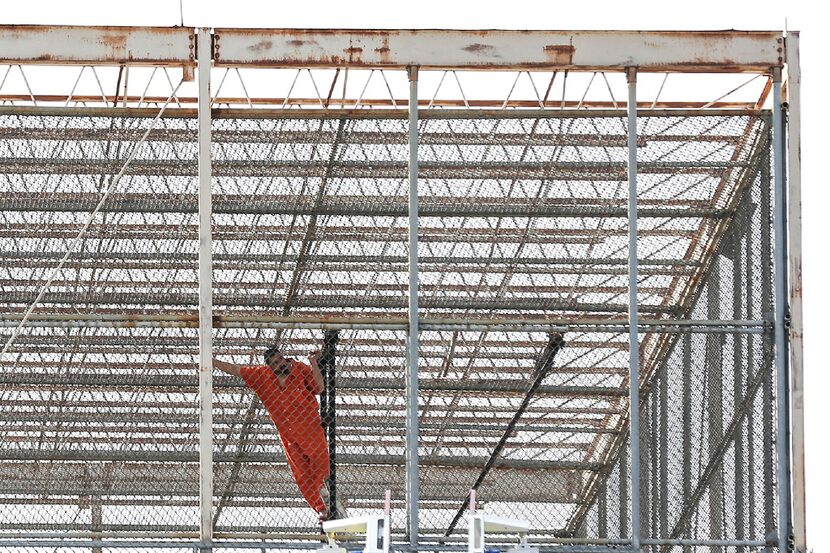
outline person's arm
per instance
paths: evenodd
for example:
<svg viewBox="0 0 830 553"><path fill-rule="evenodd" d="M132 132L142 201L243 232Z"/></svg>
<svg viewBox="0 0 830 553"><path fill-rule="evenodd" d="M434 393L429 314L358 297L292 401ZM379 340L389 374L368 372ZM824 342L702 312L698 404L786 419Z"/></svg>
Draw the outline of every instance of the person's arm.
<svg viewBox="0 0 830 553"><path fill-rule="evenodd" d="M242 366L218 360L214 358L213 361L213 367L229 375L241 377L241 373L240 370Z"/></svg>
<svg viewBox="0 0 830 553"><path fill-rule="evenodd" d="M320 391L317 392L318 395L324 388L324 383L322 375L319 367L318 360L320 353L321 352L317 351L309 354L308 358L311 369L311 373L316 389Z"/></svg>

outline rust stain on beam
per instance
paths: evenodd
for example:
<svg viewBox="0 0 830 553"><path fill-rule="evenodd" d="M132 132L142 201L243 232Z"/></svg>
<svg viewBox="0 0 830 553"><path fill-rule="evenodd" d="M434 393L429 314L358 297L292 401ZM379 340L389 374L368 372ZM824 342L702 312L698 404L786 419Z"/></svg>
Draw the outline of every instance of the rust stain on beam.
<svg viewBox="0 0 830 553"><path fill-rule="evenodd" d="M620 70L629 65L635 65L644 71L704 72L768 72L770 67L783 65L783 51L778 32L702 31L697 32L667 31L642 32L638 31L401 30L309 29L220 29L215 30L214 58L218 66L280 67L310 67L403 68L412 64L427 69L464 69L487 70L518 69Z"/></svg>
<svg viewBox="0 0 830 553"><path fill-rule="evenodd" d="M543 47L544 54L548 57L551 64L558 66L569 66L573 64L573 60L575 49L572 45L547 45Z"/></svg>
<svg viewBox="0 0 830 553"><path fill-rule="evenodd" d="M192 67L195 63L195 29L179 27L54 26L30 25L0 25L0 63L92 65L159 65Z"/></svg>

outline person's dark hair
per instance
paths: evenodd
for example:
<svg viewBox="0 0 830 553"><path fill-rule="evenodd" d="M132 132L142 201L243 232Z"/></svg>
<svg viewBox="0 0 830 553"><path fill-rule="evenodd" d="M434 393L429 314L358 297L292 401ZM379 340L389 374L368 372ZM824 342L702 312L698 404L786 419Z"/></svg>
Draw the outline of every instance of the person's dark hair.
<svg viewBox="0 0 830 553"><path fill-rule="evenodd" d="M266 349L264 353L264 361L267 361L272 356L276 354L278 354L282 355L282 351L280 349L277 345L273 345Z"/></svg>

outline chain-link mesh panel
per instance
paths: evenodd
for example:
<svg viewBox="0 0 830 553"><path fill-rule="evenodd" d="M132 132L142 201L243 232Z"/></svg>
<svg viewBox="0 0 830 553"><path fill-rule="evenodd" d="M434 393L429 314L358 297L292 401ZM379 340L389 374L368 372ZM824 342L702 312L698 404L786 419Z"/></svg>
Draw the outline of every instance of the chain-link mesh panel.
<svg viewBox="0 0 830 553"><path fill-rule="evenodd" d="M300 118L288 117L273 119L218 119L214 121L214 268L215 310L219 315L277 320L405 316L407 303L406 242L406 195L408 188L405 172L406 122L399 119ZM282 376L266 368L263 374L275 387L263 387L257 379L243 375L246 386L229 395L220 387L216 401L232 402L227 415L238 424L228 430L229 453L238 456L256 451L264 455L258 469L281 482L279 487L263 484L247 491L249 505L286 506L277 510L232 507L243 500L245 460L216 466L221 498L216 519L217 531L267 531L281 533L318 531L318 516L354 516L381 508L388 488L399 507L403 501L403 430L405 424L403 374L405 333L377 330L310 331L259 328L254 330L219 330L216 351L233 355L236 362L259 366L266 363L261 354L271 345L279 346L286 356L306 361L310 352L316 352L321 382L314 384L314 363L295 366L311 377L301 394L284 394ZM393 517L393 529L403 529L403 509ZM252 435L249 426L259 429Z"/></svg>
<svg viewBox="0 0 830 553"><path fill-rule="evenodd" d="M612 365L628 349L623 335L586 332L568 334L535 332L422 332L421 406L420 423L423 534L444 537L465 536L469 521L466 500L469 489L476 489L477 507L491 513L530 521L534 535L559 536L578 500L584 484L592 473L601 469L601 457L619 422L620 403L625 393L621 371ZM430 493L440 492L432 506Z"/></svg>
<svg viewBox="0 0 830 553"><path fill-rule="evenodd" d="M420 135L421 248L420 253L422 311L431 316L471 316L496 313L508 317L569 317L592 318L623 317L627 310L627 150L625 121L615 117L514 117L506 118L440 118L423 120ZM748 116L690 117L642 117L638 148L639 256L640 260L639 309L644 318L666 317L681 312L718 227L730 216L733 202L753 161L762 119Z"/></svg>
<svg viewBox="0 0 830 553"><path fill-rule="evenodd" d="M360 315L405 316L407 303L406 240L407 226L406 120L394 119L353 119L328 117L317 119L218 119L214 121L214 283L216 311L220 314L302 316Z"/></svg>
<svg viewBox="0 0 830 553"><path fill-rule="evenodd" d="M624 540L630 533L628 446L627 232L626 125L620 116L563 112L430 112L421 120L419 264L421 317L420 398L421 529L425 539L459 541L467 528L466 499L472 488L486 512L529 520L538 540ZM37 529L86 532L196 531L198 519L196 384L196 168L195 121L163 117L145 142L137 143L150 118L2 115L0 141L0 267L6 339L44 287L38 308L3 359L4 439L1 526L8 533ZM213 290L216 354L230 374L217 374L214 398L215 531L233 538L314 539L319 515L376 513L388 488L393 494L393 531L399 540L404 529L405 327L407 308L407 124L400 113L269 114L220 116L213 123ZM639 119L639 307L648 324L640 336L643 407L641 437L643 537L761 539L774 528L774 423L770 338L764 331L771 315L770 214L767 120L757 114L655 114ZM109 193L109 184L135 146L138 155ZM106 199L77 244L71 243L106 192ZM73 249L52 283L47 282L68 247ZM262 356L271 345L281 354L270 362Z"/></svg>
<svg viewBox="0 0 830 553"><path fill-rule="evenodd" d="M647 335L642 342L654 341L655 349L666 348L665 360L653 359L655 369L648 374L642 407L640 440L641 480L641 535L663 539L744 540L763 542L776 532L774 372L773 368L771 223L772 208L767 135L763 133L752 163L742 171L741 188L722 201L731 213L720 225L713 225L713 254L701 261L702 282L687 293L689 308L680 313L683 319L711 322L705 332L692 333L679 328L661 335ZM591 507L574 527L589 536L603 537L607 527L607 502L621 493L619 483L608 480L589 499ZM627 459L621 454L614 471L621 470ZM646 356L641 365L647 371L650 359ZM696 547L675 547L686 551Z"/></svg>
<svg viewBox="0 0 830 553"><path fill-rule="evenodd" d="M403 371L405 334L393 331L363 330L317 331L301 330L283 331L278 339L282 356L296 361L286 368L279 354L266 365L262 355L268 346L275 343L273 331L266 333L226 329L217 341L217 349L226 353L222 358L245 360L253 349L255 360L242 368L242 378L232 377L217 382L214 429L216 440L216 532L228 533L307 534L319 531L318 515L357 516L382 509L386 490L391 490L396 507L402 507L404 476L404 400ZM393 516L393 530L403 528L403 509Z"/></svg>
<svg viewBox="0 0 830 553"><path fill-rule="evenodd" d="M436 206L437 215L424 208L421 228L440 227L443 241L423 237L420 264L440 263L441 271L422 274L422 304L432 317L498 318L523 322L624 319L627 309L628 241L627 237L626 122L614 117L441 118L424 120L421 130L422 206ZM501 487L517 495L512 500L487 503L497 514L530 520L537 533L561 537L585 536L624 539L630 531L629 469L614 462L627 450L627 336L592 333L566 337L562 356L572 354L580 361L550 404L535 400L550 417L561 407L605 409L607 414L580 450L580 437L534 432L538 417L524 412L534 362L539 362L545 337L521 338L516 334L449 332L440 337L441 347L423 352L422 369L460 387L433 411L449 425L453 416L468 413L478 421L494 410L503 410L502 435L467 437L465 449L455 449L422 431L422 448L433 451L440 447L471 459L480 454L478 477L467 482L483 501ZM705 302L699 283L712 264L712 251L722 247L724 229L748 227L735 208L752 195L748 190L759 178L759 155L765 151L764 119L753 116L686 116L641 117L638 141L639 262L638 302L642 318L726 321L712 327L717 334L693 336L693 341L707 340L709 355L694 358L709 373L720 371L721 326L739 327L739 321L762 319L761 314L691 310ZM646 381L680 335L676 332L641 333L641 370ZM449 512L422 511L425 529L443 526L438 535L466 530L465 493ZM643 423L642 465L648 470L659 451L648 446L660 438L655 428ZM706 435L715 433L716 421L730 417L728 399L713 400ZM537 459L540 473L506 470L517 457ZM564 471L573 481L544 482L563 469L556 464L564 459L582 462ZM641 490L646 513L661 485L649 481ZM463 393L474 377L483 379L477 398ZM510 397L503 378L526 379ZM733 386L735 379L719 378L708 387ZM549 504L532 502L536 490L542 488ZM422 376L422 395L432 401ZM749 256L761 264L757 249ZM664 407L678 405L667 396ZM587 532L586 516L594 526ZM758 341L758 335L739 335Z"/></svg>
<svg viewBox="0 0 830 553"><path fill-rule="evenodd" d="M180 138L194 136L195 121L179 118L152 118L12 115L0 114L0 233L0 293L5 324L0 343L8 348L2 359L2 383L0 387L0 439L3 443L0 482L0 534L5 535L38 532L49 534L195 531L197 522L198 467L195 452L197 438L195 357L196 331L188 328L161 328L158 322L145 325L129 322L133 318L176 320L192 316L196 300L196 222L195 143ZM31 318L14 339L14 332L32 305ZM139 139L153 125L148 141Z"/></svg>
<svg viewBox="0 0 830 553"><path fill-rule="evenodd" d="M492 118L472 119L429 119L422 121L420 158L421 230L423 238L420 252L422 305L427 316L480 316L494 313L505 317L580 316L587 312L620 313L626 308L618 296L624 292L625 259L619 248L626 244L624 211L619 210L625 200L624 171L625 133L619 118ZM591 276L593 266L605 276ZM595 288L603 280L603 289Z"/></svg>

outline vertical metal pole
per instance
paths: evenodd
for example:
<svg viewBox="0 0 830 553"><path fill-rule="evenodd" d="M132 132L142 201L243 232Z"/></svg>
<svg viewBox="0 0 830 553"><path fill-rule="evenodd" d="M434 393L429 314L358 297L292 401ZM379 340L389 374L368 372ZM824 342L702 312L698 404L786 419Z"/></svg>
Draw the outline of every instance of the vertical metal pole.
<svg viewBox="0 0 830 553"><path fill-rule="evenodd" d="M681 378L682 382L682 430L681 434L682 444L682 459L681 470L683 507L692 500L691 467L691 446L693 438L692 427L692 415L691 411L692 403L691 391L692 387L692 375L694 368L694 362L692 358L692 336L689 332L682 336L683 349L682 353L683 357ZM686 526L683 537L690 537L689 525ZM683 546L683 553L690 553L692 549L688 546Z"/></svg>
<svg viewBox="0 0 830 553"><path fill-rule="evenodd" d="M732 316L733 320L751 319L744 311L742 292L749 287L743 277L741 263L742 258L741 253L742 236L749 226L749 217L745 214L748 202L744 201L740 209L739 223L747 226L742 229L736 229L732 231L728 249L731 253L732 267L732 293L733 297ZM751 455L747 455L744 445L744 427L743 424L736 434L734 445L734 489L735 503L734 526L736 539L743 540L747 534L745 528L745 503L744 498L747 487L744 476L745 464ZM745 388L744 365L744 352L745 336L736 334L732 335L733 351L732 361L733 365L733 405L740 405L743 400L743 392ZM735 553L743 553L746 548L738 548Z"/></svg>
<svg viewBox="0 0 830 553"><path fill-rule="evenodd" d="M102 531L102 496L100 495L90 496L91 518L91 526L93 531L92 538L93 541L97 541L102 539L101 535L96 533ZM99 547L92 547L92 553L102 553L103 548Z"/></svg>
<svg viewBox="0 0 830 553"><path fill-rule="evenodd" d="M706 383L705 397L708 423L701 431L706 436L708 444L714 444L720 441L723 431L723 334L705 334L706 351L703 363L704 376ZM723 495L723 467L721 463L710 479L708 497L709 539L723 539L723 511L722 507ZM721 314L720 306L721 296L721 255L716 255L710 266L707 284L707 316L713 320L719 319ZM722 552L723 548L712 547L709 552L714 553ZM708 455L712 454L710 449Z"/></svg>
<svg viewBox="0 0 830 553"><path fill-rule="evenodd" d="M619 480L619 517L618 521L619 529L618 535L624 538L629 532L629 522L628 503L630 483L626 483L626 474L630 475L628 468L628 459L625 455L621 455L619 459L619 469L620 473Z"/></svg>
<svg viewBox="0 0 830 553"><path fill-rule="evenodd" d="M642 407L639 431L639 447L641 474L640 487L640 514L641 525L640 536L655 536L651 532L652 509L649 508L649 499L654 497L653 478L656 472L650 462L653 458L652 440L653 436L653 404L647 401Z"/></svg>
<svg viewBox="0 0 830 553"><path fill-rule="evenodd" d="M418 68L413 66L408 68L408 74L410 86L408 143L409 151L409 294L406 387L407 395L406 439L406 502L408 511L407 524L410 545L416 546L418 542L419 524L419 476L418 453L419 430L418 423L418 368L419 354L418 297L418 88Z"/></svg>
<svg viewBox="0 0 830 553"><path fill-rule="evenodd" d="M210 74L212 54L212 43L210 29L200 28L198 34L198 165L199 191L199 403L199 417L200 439L199 445L200 479L200 545L202 549L210 549L212 545L213 446L212 441L212 250L211 223L212 216L211 193L211 119Z"/></svg>
<svg viewBox="0 0 830 553"><path fill-rule="evenodd" d="M329 456L329 473L328 482L330 514L334 514L338 518L346 516L337 510L337 500L336 421L336 367L337 345L339 341L339 330L326 330L324 334L324 344L320 359L320 366L324 382L323 392L321 396L321 417L326 434Z"/></svg>
<svg viewBox="0 0 830 553"><path fill-rule="evenodd" d="M777 463L776 476L778 495L778 552L787 553L790 528L789 442L788 437L787 395L788 391L786 333L785 321L787 302L785 274L786 268L785 237L785 194L783 169L784 155L784 138L783 115L781 101L781 68L773 68L773 164L774 186L774 298L775 360L777 425L775 442Z"/></svg>
<svg viewBox="0 0 830 553"><path fill-rule="evenodd" d="M752 228L753 218L751 212L747 214L747 227L746 240L741 253L742 265L746 273L745 279L741 284L745 291L745 313L748 320L763 318L763 308L755 303L754 299L757 282L753 266L759 251L754 241ZM757 430L754 409L749 409L747 413L746 434L746 474L747 489L746 505L756 505L756 454L758 446L756 440ZM747 523L745 535L753 536L757 535L758 528L762 527L756 519L756 509L747 509ZM754 360L756 341L754 337L746 337L746 351L742 353L746 360L746 379L749 380L749 360ZM762 191L765 187L763 169L761 175ZM763 435L763 415L760 421ZM761 164L766 163L766 158L762 157ZM761 273L765 272L762 267ZM746 207L750 208L751 204Z"/></svg>
<svg viewBox="0 0 830 553"><path fill-rule="evenodd" d="M630 405L631 509L631 526L632 550L640 551L640 459L639 444L640 435L639 409L639 358L637 293L638 271L637 246L637 135L636 68L630 67L626 69L628 85L628 176L629 192L628 196L629 258L629 383Z"/></svg>
<svg viewBox="0 0 830 553"><path fill-rule="evenodd" d="M762 472L764 511L763 527L765 536L771 535L775 529L775 466L773 403L774 399L773 386L774 367L764 367L769 371L762 384L762 425L763 431L761 449L763 461ZM774 323L772 299L772 263L773 252L771 241L772 213L771 178L770 169L771 159L768 150L762 159L761 172L762 185L761 192L761 234L760 257L762 261L761 274L762 308L763 318L766 323ZM774 351L774 333L763 333L763 359L771 359ZM769 553L773 549L769 547L764 550Z"/></svg>
<svg viewBox="0 0 830 553"><path fill-rule="evenodd" d="M607 482L600 493L599 493L597 501L597 537L601 539L607 538L608 534L607 527L608 518L607 514L607 491L608 485Z"/></svg>
<svg viewBox="0 0 830 553"><path fill-rule="evenodd" d="M792 502L793 506L792 519L795 550L800 553L807 552L805 511L806 499L804 456L804 416L802 275L801 202L801 165L800 68L799 33L795 32L786 36L787 84L787 119L788 175L787 179L788 195L788 222L790 286L790 345L792 454Z"/></svg>
<svg viewBox="0 0 830 553"><path fill-rule="evenodd" d="M656 531L659 537L667 537L669 530L668 518L669 514L668 504L669 482L669 457L668 442L669 438L668 427L668 411L669 391L668 366L664 366L660 374L659 387L660 393L658 401L659 409L659 431L658 444L659 450L657 454L659 461L659 505L657 510L658 524Z"/></svg>

